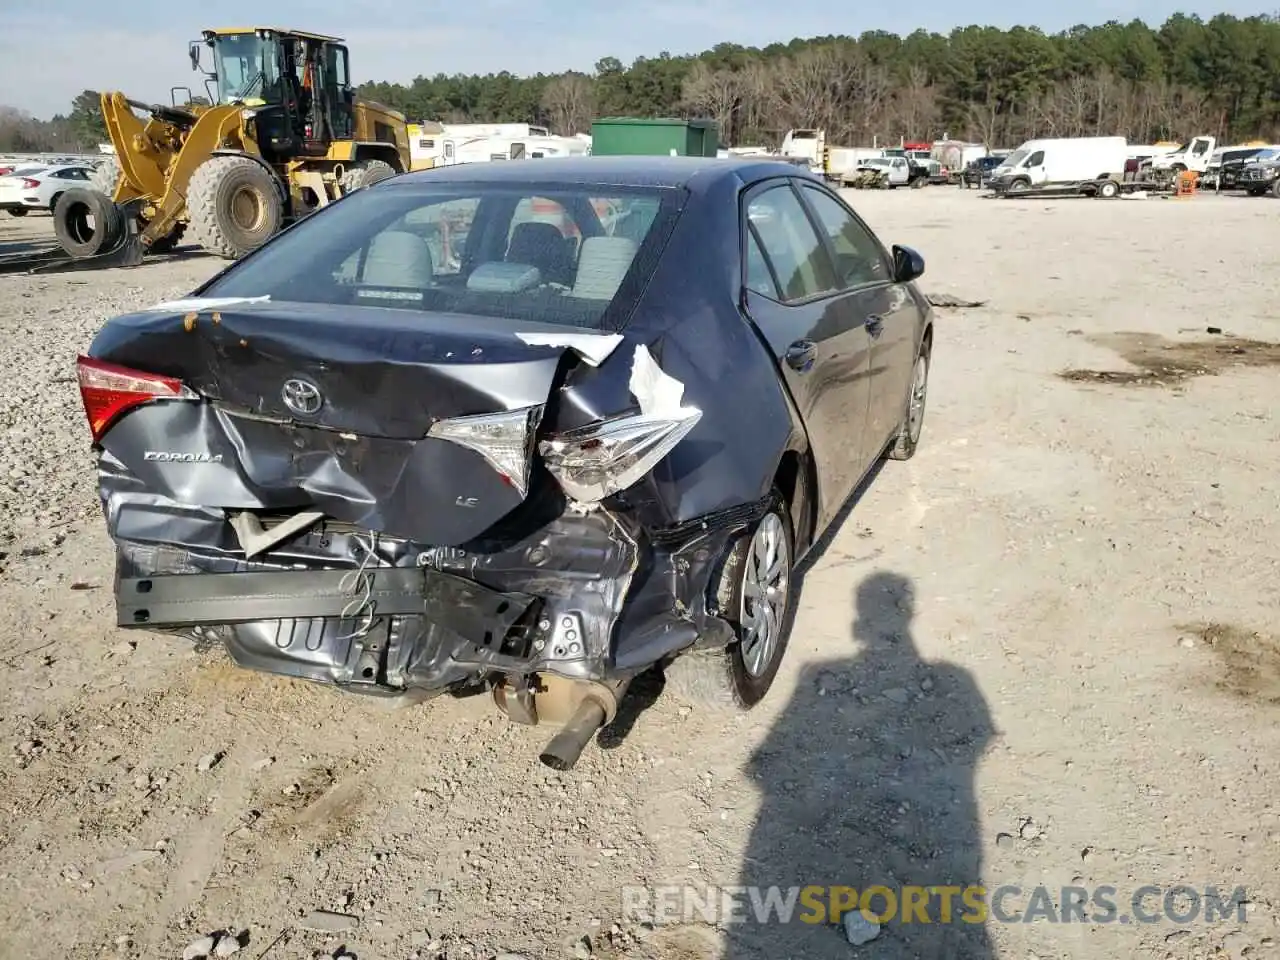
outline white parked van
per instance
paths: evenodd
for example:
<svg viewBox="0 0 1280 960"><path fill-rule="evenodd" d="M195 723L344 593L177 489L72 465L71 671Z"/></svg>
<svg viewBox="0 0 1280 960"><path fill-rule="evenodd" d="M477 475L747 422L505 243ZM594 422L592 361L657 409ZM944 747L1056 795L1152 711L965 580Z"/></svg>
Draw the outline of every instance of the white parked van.
<svg viewBox="0 0 1280 960"><path fill-rule="evenodd" d="M1092 137L1031 140L1021 144L991 175L991 187L998 192L1021 192L1029 189L1087 182L1091 184L1102 178L1121 179L1129 149L1124 137Z"/></svg>

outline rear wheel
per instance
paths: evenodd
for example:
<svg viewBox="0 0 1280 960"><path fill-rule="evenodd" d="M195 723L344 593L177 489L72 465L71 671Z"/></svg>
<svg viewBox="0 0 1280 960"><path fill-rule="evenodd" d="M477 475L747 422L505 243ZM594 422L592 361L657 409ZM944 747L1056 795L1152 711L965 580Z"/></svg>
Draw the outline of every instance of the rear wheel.
<svg viewBox="0 0 1280 960"><path fill-rule="evenodd" d="M239 259L264 243L280 229L283 218L283 200L275 176L255 160L242 156L214 156L202 163L192 175L188 190L187 201L193 239L208 251L227 259Z"/></svg>
<svg viewBox="0 0 1280 960"><path fill-rule="evenodd" d="M1108 199L1117 197L1119 193L1119 185L1114 181L1108 180L1101 183L1097 189L1097 196L1101 198Z"/></svg>
<svg viewBox="0 0 1280 960"><path fill-rule="evenodd" d="M912 381L902 422L888 454L889 459L904 461L914 456L922 431L927 395L928 378L931 355L931 343L925 339L918 354L913 370Z"/></svg>
<svg viewBox="0 0 1280 960"><path fill-rule="evenodd" d="M14 207L6 209L10 216L15 217L23 217L27 215L27 209L20 207Z"/></svg>
<svg viewBox="0 0 1280 960"><path fill-rule="evenodd" d="M53 209L54 229L60 245L73 258L80 259L94 256L109 250L119 242L124 232L124 220L119 208L104 194L98 190L85 188L72 188L61 194Z"/></svg>
<svg viewBox="0 0 1280 960"><path fill-rule="evenodd" d="M772 686L788 644L795 613L795 541L789 506L776 489L764 514L745 543L731 553L722 576L721 600L730 619L736 620L737 639L725 648L680 654L665 670L666 687L683 700L712 708L745 711L756 705Z"/></svg>
<svg viewBox="0 0 1280 960"><path fill-rule="evenodd" d="M395 169L387 162L380 160L369 160L353 166L346 168L340 181L344 194L392 177L396 175Z"/></svg>

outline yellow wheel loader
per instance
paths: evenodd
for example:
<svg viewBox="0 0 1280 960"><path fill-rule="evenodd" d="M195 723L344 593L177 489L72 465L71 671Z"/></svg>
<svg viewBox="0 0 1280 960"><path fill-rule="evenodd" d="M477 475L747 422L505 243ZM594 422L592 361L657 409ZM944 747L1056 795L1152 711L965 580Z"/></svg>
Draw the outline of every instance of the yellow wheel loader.
<svg viewBox="0 0 1280 960"><path fill-rule="evenodd" d="M66 190L54 208L55 229L62 248L71 258L106 258L135 239L143 251L166 252L182 238L227 259L236 259L257 248L286 225L351 191L411 169L406 117L382 105L356 99L349 70L348 51L339 38L291 30L259 27L209 30L189 47L192 68L204 72L202 55L207 46L213 60L205 82L211 104L147 105L110 91L101 95L102 110L115 155L96 169L89 189Z"/></svg>

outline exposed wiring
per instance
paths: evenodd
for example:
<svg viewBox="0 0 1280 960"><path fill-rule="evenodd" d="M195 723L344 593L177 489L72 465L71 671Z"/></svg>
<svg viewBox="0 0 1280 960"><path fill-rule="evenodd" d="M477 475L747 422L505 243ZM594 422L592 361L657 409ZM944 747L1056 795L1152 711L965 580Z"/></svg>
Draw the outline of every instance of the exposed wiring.
<svg viewBox="0 0 1280 960"><path fill-rule="evenodd" d="M353 536L354 543L359 546L364 553L359 565L345 575L339 582L339 587L342 592L356 594L343 608L340 614L342 620L352 619L360 615L361 621L355 630L336 639L340 641L358 639L367 635L374 625L375 619L374 605L372 601L372 576L367 572L371 562L376 560L377 532L370 531L368 544L357 534Z"/></svg>

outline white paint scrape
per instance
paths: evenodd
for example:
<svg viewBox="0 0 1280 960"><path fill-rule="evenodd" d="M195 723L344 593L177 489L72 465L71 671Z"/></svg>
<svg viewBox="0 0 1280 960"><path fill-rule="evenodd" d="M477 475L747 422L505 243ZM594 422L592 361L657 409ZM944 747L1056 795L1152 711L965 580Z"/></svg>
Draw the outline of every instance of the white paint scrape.
<svg viewBox="0 0 1280 960"><path fill-rule="evenodd" d="M622 335L615 333L604 334L600 333L524 333L516 332L516 337L526 344L533 346L566 347L575 350L590 366L598 366L610 356L623 339Z"/></svg>
<svg viewBox="0 0 1280 960"><path fill-rule="evenodd" d="M261 303L271 300L269 295L255 297L190 298L163 302L145 309L152 311L198 311L223 307L235 304Z"/></svg>

